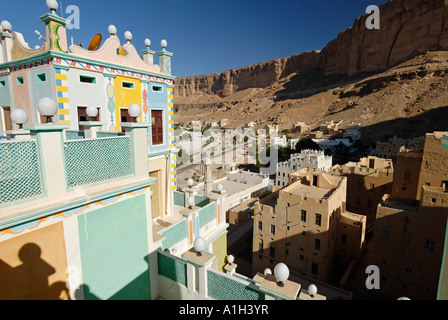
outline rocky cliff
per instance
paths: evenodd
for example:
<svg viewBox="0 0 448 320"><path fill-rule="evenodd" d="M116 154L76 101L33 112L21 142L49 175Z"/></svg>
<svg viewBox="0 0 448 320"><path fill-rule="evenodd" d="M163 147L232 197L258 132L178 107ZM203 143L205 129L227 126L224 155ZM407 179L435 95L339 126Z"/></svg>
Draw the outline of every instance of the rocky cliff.
<svg viewBox="0 0 448 320"><path fill-rule="evenodd" d="M306 52L289 57L277 59L238 69L229 70L222 73L180 78L176 79L174 93L175 97L187 97L193 95L216 95L222 98L227 97L237 92L250 88L266 88L293 73L298 73L308 70L319 69L326 75L342 74L351 76L365 71L372 72L382 71L427 51L442 50L448 49L448 0L391 0L380 6L380 30L370 30L366 28L367 13L355 20L351 28L343 31L321 51Z"/></svg>
<svg viewBox="0 0 448 320"><path fill-rule="evenodd" d="M446 76L448 72L448 0L391 0L380 7L380 30L369 30L364 26L368 15L364 15L356 19L352 27L342 32L321 51L308 52L217 74L180 78L175 80L175 123L189 123L194 120L200 120L206 123L226 118L229 127L240 127L255 120L259 129L270 123L277 123L281 130L290 129L295 122L305 122L313 127L330 120L342 120L346 123L353 121L362 125L365 137L377 138L396 135L408 137L438 130L448 130L448 80Z"/></svg>

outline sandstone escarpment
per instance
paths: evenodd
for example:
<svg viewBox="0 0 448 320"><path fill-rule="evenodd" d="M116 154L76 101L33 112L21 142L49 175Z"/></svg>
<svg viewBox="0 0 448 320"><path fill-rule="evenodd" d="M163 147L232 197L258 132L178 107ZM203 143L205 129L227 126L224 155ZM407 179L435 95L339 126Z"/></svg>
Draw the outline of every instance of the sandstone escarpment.
<svg viewBox="0 0 448 320"><path fill-rule="evenodd" d="M215 94L222 98L229 96L236 92L251 88L265 88L277 82L282 78L290 74L319 67L319 53L316 51L312 51L285 58L276 59L268 62L264 62L246 67L242 68L229 70L219 74L212 74L180 78L175 80L174 96L185 97L195 94Z"/></svg>
<svg viewBox="0 0 448 320"><path fill-rule="evenodd" d="M380 71L394 66L399 63L409 59L426 51L448 50L448 26L447 22L448 12L447 0L391 0L380 6L380 30L374 29L370 30L366 28L366 21L369 15L364 15L355 20L352 27L340 33L337 38L329 43L321 52L321 66L327 74L347 74L351 75L363 71Z"/></svg>
<svg viewBox="0 0 448 320"><path fill-rule="evenodd" d="M222 98L230 96L236 92L251 88L266 88L291 74L296 74L308 70L320 69L326 75L353 75L363 72L377 72L385 70L422 53L426 51L444 50L448 49L448 0L391 0L380 6L380 30L369 30L366 26L366 20L370 14L362 15L354 21L352 27L343 31L321 51L315 51L298 54L290 57L277 59L238 69L229 70L219 74L214 74L180 78L176 79L174 93L175 97L186 97L197 95L216 95Z"/></svg>

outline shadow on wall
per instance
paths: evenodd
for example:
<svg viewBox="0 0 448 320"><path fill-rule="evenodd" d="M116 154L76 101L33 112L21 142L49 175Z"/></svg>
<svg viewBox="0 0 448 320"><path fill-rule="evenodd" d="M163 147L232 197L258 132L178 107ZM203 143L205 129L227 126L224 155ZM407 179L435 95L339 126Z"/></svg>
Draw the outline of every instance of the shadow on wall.
<svg viewBox="0 0 448 320"><path fill-rule="evenodd" d="M42 258L42 251L40 247L34 243L27 243L21 247L18 253L18 257L21 262L17 267L13 267L3 260L0 251L0 300L70 300L70 292L67 286L66 282L60 281L55 282L50 285L50 277L56 273L56 269ZM149 296L150 288L148 287L149 271L149 255L143 258L148 265L146 270L106 300L113 300L142 299L142 296ZM82 284L74 291L74 298L77 300L103 300L92 291L88 284Z"/></svg>
<svg viewBox="0 0 448 320"><path fill-rule="evenodd" d="M33 243L28 243L22 247L18 253L18 257L22 263L16 267L12 267L3 261L0 254L0 300L70 300L69 291L66 286L66 283L59 281L49 285L49 277L57 271L53 267L41 258L41 250L39 246Z"/></svg>

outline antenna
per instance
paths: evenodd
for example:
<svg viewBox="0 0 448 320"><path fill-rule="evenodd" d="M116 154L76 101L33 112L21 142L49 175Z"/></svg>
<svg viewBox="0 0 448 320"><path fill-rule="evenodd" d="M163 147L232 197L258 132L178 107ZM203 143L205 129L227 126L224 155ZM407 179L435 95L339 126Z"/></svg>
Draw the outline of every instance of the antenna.
<svg viewBox="0 0 448 320"><path fill-rule="evenodd" d="M63 13L62 6L62 2L60 1L61 15L62 19L63 17Z"/></svg>
<svg viewBox="0 0 448 320"><path fill-rule="evenodd" d="M42 36L40 32L37 30L35 30L35 33L39 36L39 40L42 39L44 41L46 41L46 38Z"/></svg>

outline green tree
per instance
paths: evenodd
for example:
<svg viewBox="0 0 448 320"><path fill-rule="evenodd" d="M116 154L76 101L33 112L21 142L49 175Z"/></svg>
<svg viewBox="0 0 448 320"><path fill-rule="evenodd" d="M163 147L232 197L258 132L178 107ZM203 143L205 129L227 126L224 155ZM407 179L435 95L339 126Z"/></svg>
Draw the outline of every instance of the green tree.
<svg viewBox="0 0 448 320"><path fill-rule="evenodd" d="M295 150L296 153L300 153L303 150L309 149L314 150L321 150L318 144L315 142L309 137L304 137L303 139L302 137L296 145Z"/></svg>

